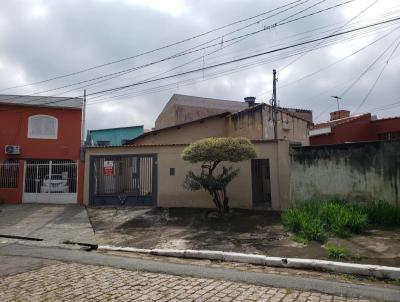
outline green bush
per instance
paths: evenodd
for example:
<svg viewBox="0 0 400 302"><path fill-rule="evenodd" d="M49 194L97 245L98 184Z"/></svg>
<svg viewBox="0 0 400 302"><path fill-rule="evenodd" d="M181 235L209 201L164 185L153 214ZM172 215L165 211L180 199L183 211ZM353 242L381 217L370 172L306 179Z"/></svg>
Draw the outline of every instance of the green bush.
<svg viewBox="0 0 400 302"><path fill-rule="evenodd" d="M346 237L353 233L360 233L367 227L368 219L367 215L363 209L358 206L338 201L327 201L323 202L312 202L299 205L288 210L283 215L283 225L290 231L307 240L313 240L321 242L325 241L327 237L327 233L332 233L341 237Z"/></svg>
<svg viewBox="0 0 400 302"><path fill-rule="evenodd" d="M386 202L380 201L377 202L369 203L363 206L364 211L368 216L369 223L382 226L386 226L391 227L400 226L400 207L398 206L392 205Z"/></svg>
<svg viewBox="0 0 400 302"><path fill-rule="evenodd" d="M347 253L346 249L342 248L342 247L331 244L327 244L325 247L327 254L327 255L329 258L338 259L344 259L347 257Z"/></svg>

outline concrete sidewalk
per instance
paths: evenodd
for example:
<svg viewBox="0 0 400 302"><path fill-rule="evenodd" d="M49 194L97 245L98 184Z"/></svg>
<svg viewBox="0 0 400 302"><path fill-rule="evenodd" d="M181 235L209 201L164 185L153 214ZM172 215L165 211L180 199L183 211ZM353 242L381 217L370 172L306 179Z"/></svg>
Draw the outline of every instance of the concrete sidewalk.
<svg viewBox="0 0 400 302"><path fill-rule="evenodd" d="M0 241L12 240L1 236L12 236L27 237L41 239L44 244L50 244L54 245L61 244L68 242L82 243L92 245L96 245L94 233L87 214L85 207L77 205L57 205L35 204L20 204L18 205L1 205L0 208Z"/></svg>

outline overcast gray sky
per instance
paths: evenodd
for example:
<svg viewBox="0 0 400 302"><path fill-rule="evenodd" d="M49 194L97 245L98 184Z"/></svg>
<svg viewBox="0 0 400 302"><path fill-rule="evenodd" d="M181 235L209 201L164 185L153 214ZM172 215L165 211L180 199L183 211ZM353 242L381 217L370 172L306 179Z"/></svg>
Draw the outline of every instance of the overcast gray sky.
<svg viewBox="0 0 400 302"><path fill-rule="evenodd" d="M155 119L171 96L176 93L241 101L247 95L257 96L259 101L270 102L273 67L279 71L278 98L281 106L299 107L313 110L316 121L327 120L330 111L336 108L332 95L343 96L342 108L354 111L360 107L356 113L371 112L381 117L400 115L400 48L395 50L400 37L399 21L365 31L358 32L332 40L325 40L327 44L310 44L305 55L288 57L303 48L291 49L184 76L137 86L95 98L90 93L149 79L166 76L290 45L301 40L306 40L400 16L400 0L358 0L303 19L262 31L230 45L229 39L265 28L297 13L292 19L346 2L345 0L303 0L284 8L294 7L272 17L271 13L160 51L57 80L1 91L8 94L31 94L71 84L142 65L170 56L213 39L220 45L156 64L88 87L87 129L144 124L148 128L152 128ZM290 3L295 0L91 0L0 0L0 89L28 84L67 74L148 51ZM43 95L80 96L83 91L83 84L48 92ZM379 59L347 93L342 93L381 55ZM267 17L271 18L230 35L229 32ZM362 102L381 72L383 72L367 99ZM346 23L368 7L374 4L345 27ZM60 94L74 88L78 90ZM360 49L358 53L345 58Z"/></svg>

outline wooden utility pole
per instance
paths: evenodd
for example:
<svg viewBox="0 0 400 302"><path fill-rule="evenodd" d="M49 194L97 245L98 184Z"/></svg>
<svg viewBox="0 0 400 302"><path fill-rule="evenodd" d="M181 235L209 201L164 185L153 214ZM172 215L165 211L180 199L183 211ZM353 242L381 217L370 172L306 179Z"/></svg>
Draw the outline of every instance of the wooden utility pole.
<svg viewBox="0 0 400 302"><path fill-rule="evenodd" d="M277 106L276 87L276 81L277 83L276 71L277 70L273 69L273 87L272 106L272 113L274 132L274 138L275 140L278 138L277 131Z"/></svg>

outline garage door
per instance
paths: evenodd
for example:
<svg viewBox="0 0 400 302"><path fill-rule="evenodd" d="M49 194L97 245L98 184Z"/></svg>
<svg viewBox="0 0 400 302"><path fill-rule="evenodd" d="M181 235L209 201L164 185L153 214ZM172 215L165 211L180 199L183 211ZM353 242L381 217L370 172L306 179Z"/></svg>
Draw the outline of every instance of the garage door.
<svg viewBox="0 0 400 302"><path fill-rule="evenodd" d="M25 203L45 203L60 204L77 203L77 162L65 161L32 160L26 162L24 174L24 189L22 201Z"/></svg>

